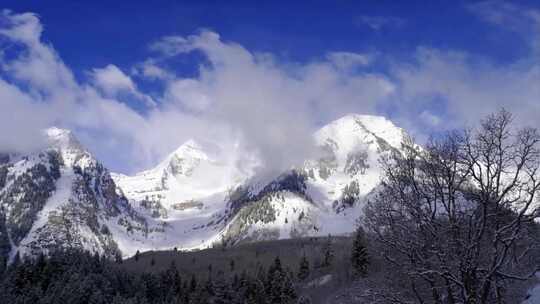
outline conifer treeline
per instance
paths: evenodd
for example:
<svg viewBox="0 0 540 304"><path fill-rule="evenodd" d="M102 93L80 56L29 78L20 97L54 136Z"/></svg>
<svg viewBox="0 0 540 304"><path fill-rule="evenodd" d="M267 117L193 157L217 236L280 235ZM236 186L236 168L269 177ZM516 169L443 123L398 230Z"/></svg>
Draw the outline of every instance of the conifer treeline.
<svg viewBox="0 0 540 304"><path fill-rule="evenodd" d="M204 304L209 303L213 304L238 303L269 304L310 303L309 297L299 297L299 289L312 278L310 264L305 255L298 261L298 268L293 271L283 266L280 258L276 257L267 269L260 263L254 273L249 273L230 262L227 275L222 271L213 271L209 265L208 275L197 276L180 273L173 261L166 270L156 273L141 273L129 271L120 265L121 261L113 261L82 251L56 251L46 257L42 255L34 259L21 258L17 255L12 264L0 272L0 302L14 304L22 303L43 304L70 303L115 304ZM365 274L367 259L363 235L358 235L351 253L353 266ZM328 257L332 251L330 238L321 253L322 257ZM135 261L139 260L136 254Z"/></svg>
<svg viewBox="0 0 540 304"><path fill-rule="evenodd" d="M214 275L209 275L207 279L200 281L194 276L184 277L173 263L164 271L157 274L148 273L138 274L124 270L113 262L85 252L75 251L59 251L46 258L42 256L33 260L24 260L12 265L4 272L0 285L0 293L3 297L1 303L33 303L37 304L62 303L124 304L167 303L187 304L194 303L296 303L297 295L291 272L283 268L278 257L268 269L261 266L255 275L244 272L227 277L222 271Z"/></svg>

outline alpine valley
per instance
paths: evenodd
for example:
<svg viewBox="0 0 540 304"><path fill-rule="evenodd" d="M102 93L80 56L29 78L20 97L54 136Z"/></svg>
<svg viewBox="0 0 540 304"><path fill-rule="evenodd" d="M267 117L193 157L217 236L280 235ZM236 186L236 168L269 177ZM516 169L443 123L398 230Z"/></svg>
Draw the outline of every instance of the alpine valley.
<svg viewBox="0 0 540 304"><path fill-rule="evenodd" d="M381 181L380 157L400 149L405 132L384 117L350 114L323 127L313 135L320 150L318 158L305 160L302 165L269 177L258 173L256 157L222 152L218 144L212 145L191 140L187 141L154 168L131 176L112 173L87 151L69 130L54 128L44 131L49 148L27 155L0 154L0 257L13 258L16 254L33 255L59 248L73 248L84 249L110 257L131 256L137 251L177 248L183 250L191 250L263 240L284 239L309 236L342 235L353 232L365 201Z"/></svg>

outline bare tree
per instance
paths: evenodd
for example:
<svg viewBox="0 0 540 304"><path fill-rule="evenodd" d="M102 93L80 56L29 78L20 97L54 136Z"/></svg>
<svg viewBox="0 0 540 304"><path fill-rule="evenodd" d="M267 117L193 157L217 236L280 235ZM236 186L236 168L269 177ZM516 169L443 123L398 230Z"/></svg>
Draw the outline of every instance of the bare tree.
<svg viewBox="0 0 540 304"><path fill-rule="evenodd" d="M391 295L393 303L504 303L511 295L516 282L528 280L538 269L537 226L534 221L538 214L539 177L540 153L539 147L540 137L535 129L522 129L515 132L511 127L512 117L507 111L503 110L498 113L487 117L476 131L453 132L440 139L431 139L424 149L414 145L411 140L404 143L402 153L395 153L383 160L384 177L380 193L366 206L364 222L368 230L372 233L393 268L399 271L409 279L409 287L398 296L391 288L378 290L382 300L384 294Z"/></svg>

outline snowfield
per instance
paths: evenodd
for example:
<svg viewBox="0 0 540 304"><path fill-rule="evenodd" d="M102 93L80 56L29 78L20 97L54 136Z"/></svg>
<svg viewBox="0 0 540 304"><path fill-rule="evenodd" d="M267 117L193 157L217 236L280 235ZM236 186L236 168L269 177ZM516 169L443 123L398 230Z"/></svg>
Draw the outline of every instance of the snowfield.
<svg viewBox="0 0 540 304"><path fill-rule="evenodd" d="M137 251L168 249L194 250L218 245L269 239L282 239L306 236L344 235L354 231L365 200L379 183L381 175L379 160L381 156L400 149L405 132L383 117L349 114L323 127L312 135L319 148L319 157L305 160L304 165L276 175L267 175L268 170L261 170L261 160L239 148L236 143L209 143L189 140L169 155L155 167L130 176L109 172L84 148L70 131L52 127L44 132L50 145L46 150L32 155L12 157L8 166L9 177L0 194L33 186L29 185L13 185L14 181L42 165L49 171L53 170L51 155L59 155L59 178L44 171L54 188L47 196L40 210L27 209L22 194L11 200L7 209L23 210L22 239L12 240L13 232L8 229L12 257L18 251L22 254L30 254L56 246L77 246L104 254L130 256ZM1 204L7 204L7 199L0 196ZM59 214L69 214L63 219ZM25 226L30 219L31 226Z"/></svg>
<svg viewBox="0 0 540 304"><path fill-rule="evenodd" d="M164 232L151 234L144 238L116 238L122 251L133 254L135 249L148 250L177 248L187 250L206 248L222 242L226 238L237 237L237 240L280 239L302 236L343 235L353 231L361 211L362 201L378 184L380 179L379 157L393 148L399 151L405 132L383 117L349 114L325 126L314 134L315 141L323 150L324 162L318 159L306 160L304 168L295 168L306 172L309 176L305 182L305 191L301 194L289 191L278 191L264 203L273 212L272 221L249 218L249 227L234 223L243 219L244 213L232 214L230 193L239 187L249 189L249 194L255 197L277 177L257 176L257 166L260 162L252 156L230 153L226 155L217 148L210 152L193 139L186 142L155 167L131 176L111 174L115 181L137 211L148 216L154 211L154 217L148 220L150 226L164 224ZM352 194L352 205L340 205L346 188L354 187L357 191ZM232 230L241 228L241 236L234 236ZM230 219L226 224L222 219L224 218Z"/></svg>

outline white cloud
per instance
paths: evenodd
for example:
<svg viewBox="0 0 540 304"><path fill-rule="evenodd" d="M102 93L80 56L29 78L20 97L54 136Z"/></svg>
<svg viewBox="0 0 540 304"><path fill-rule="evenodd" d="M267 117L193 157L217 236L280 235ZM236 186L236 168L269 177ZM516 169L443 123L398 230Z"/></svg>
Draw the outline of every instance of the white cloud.
<svg viewBox="0 0 540 304"><path fill-rule="evenodd" d="M145 102L147 106L155 106L156 104L152 98L139 92L135 84L129 76L124 73L116 66L112 64L110 64L103 68L94 68L91 73L94 85L102 90L108 96L115 96L123 92L131 94L135 97Z"/></svg>
<svg viewBox="0 0 540 304"><path fill-rule="evenodd" d="M399 28L405 25L406 23L405 19L400 18L396 17L386 16L371 16L363 15L359 16L355 19L355 23L359 26L364 25L369 27L376 31L378 31L382 29L391 27L395 28Z"/></svg>
<svg viewBox="0 0 540 304"><path fill-rule="evenodd" d="M97 68L93 69L92 74L95 84L100 88L110 95L114 95L121 91L129 91L131 92L136 91L135 85L129 76L125 75L117 66L110 64L103 68Z"/></svg>
<svg viewBox="0 0 540 304"><path fill-rule="evenodd" d="M373 55L367 54L361 54L349 52L345 52L332 52L327 55L328 60L334 64L337 68L345 70L368 65L371 63Z"/></svg>
<svg viewBox="0 0 540 304"><path fill-rule="evenodd" d="M211 105L211 99L207 94L199 81L192 79L179 79L170 82L165 92L164 98L167 102L179 104L184 107L186 111L198 113L206 111Z"/></svg>
<svg viewBox="0 0 540 304"><path fill-rule="evenodd" d="M255 53L234 42L223 41L218 34L206 30L188 37L168 36L151 45L156 55L132 67L133 79L113 64L92 70L90 83L78 83L51 46L41 41L42 26L35 14L15 14L5 11L1 14L3 43L15 43L21 51L14 56L0 57L0 128L11 132L0 132L0 149L18 151L38 148L39 130L52 124L72 128L88 147L112 169L133 172L153 165L187 139L241 143L242 149L258 153L267 165L278 170L299 162L312 153L311 133L323 124L350 112L373 114L388 108L401 125L423 136L431 131L421 127L428 125L435 129L461 127L502 106L515 112L521 123L539 126L540 108L540 67L538 61L524 58L512 64L501 66L481 57L457 51L444 51L431 48L418 48L415 61L407 64L399 63L378 53L377 60L387 60L390 68L386 74L370 73L373 55L342 52L329 53L325 59L313 61L304 64L284 62L270 54ZM147 103L148 95L139 88L136 79L157 81L164 89L152 96L159 102L140 114L122 101L124 92ZM170 58L194 51L200 52L205 58L196 77L188 78L174 74Z"/></svg>
<svg viewBox="0 0 540 304"><path fill-rule="evenodd" d="M375 105L391 93L393 89L392 85L384 76L359 73L355 75L345 73L332 61L315 62L302 66L296 66L291 70L290 66L280 64L270 55L253 54L238 44L223 42L216 33L204 31L197 35L186 37L167 37L154 44L154 50L162 50L164 56L174 56L196 50L203 53L210 62L200 66L200 76L196 79L177 79L168 83L166 99L179 101L186 109L195 111L209 120L228 126L241 133L250 147L258 151L266 162L276 169L281 169L304 159L312 150L311 133L318 125L319 121L328 121L350 111L375 112ZM340 54L342 59L348 55L349 64L356 64L360 58L351 53Z"/></svg>
<svg viewBox="0 0 540 304"><path fill-rule="evenodd" d="M503 29L512 31L524 37L530 44L537 57L540 58L540 10L524 7L514 2L498 0L490 0L467 4L466 8L471 12L488 22L498 26Z"/></svg>
<svg viewBox="0 0 540 304"><path fill-rule="evenodd" d="M480 63L482 59L474 58L470 54L447 52L431 49L418 49L417 64L413 65L400 65L393 70L399 83L396 98L398 111L402 117L410 117L426 108L438 107L444 112L445 122L441 127L450 128L459 128L465 125L472 126L481 118L503 107L513 112L517 118L516 122L521 125L540 127L538 119L540 115L540 66L538 62L534 64L501 66L486 62ZM418 130L413 120L409 118L407 128L425 133L425 130Z"/></svg>
<svg viewBox="0 0 540 304"><path fill-rule="evenodd" d="M441 122L441 118L437 116L426 110L425 110L421 113L420 114L420 119L426 124L430 126L434 127L438 126Z"/></svg>
<svg viewBox="0 0 540 304"><path fill-rule="evenodd" d="M2 10L1 15L6 18L2 18L7 22L7 27L0 29L0 34L7 36L15 41L24 43L29 44L34 44L39 43L39 41L43 28L36 14L30 13L14 14L9 10Z"/></svg>
<svg viewBox="0 0 540 304"><path fill-rule="evenodd" d="M140 64L136 65L132 70L132 73L135 75L154 80L168 80L174 78L174 77L171 73L159 66L151 59L149 59Z"/></svg>
<svg viewBox="0 0 540 304"><path fill-rule="evenodd" d="M41 128L55 124L73 129L96 154L114 168L131 170L152 165L189 138L237 142L240 137L245 148L259 154L269 167L279 170L298 162L312 151L311 133L321 122L336 118L350 111L374 112L377 104L393 91L392 83L380 75L358 73L354 75L344 74L334 62L323 61L300 65L279 64L270 54L255 54L235 43L223 42L216 33L205 31L189 37L166 37L154 44L153 48L161 54L159 59L150 58L134 70L162 82L165 89L159 99L159 106L149 108L143 117L120 100L119 92L127 91L136 97L145 96L131 78L113 64L92 70L91 83L78 83L52 47L41 42L41 27L37 16L5 13L1 16L9 25L2 32L11 42L20 43L23 49L15 58L2 59L4 92L10 92L9 104L5 104L1 119L10 122L13 133L0 138L0 146L4 149L23 149L25 145L13 146L21 137L28 138L27 129L35 133ZM192 79L185 79L166 70L168 58L197 50L208 59L200 65L200 75ZM9 114L19 108L17 120L8 120Z"/></svg>

